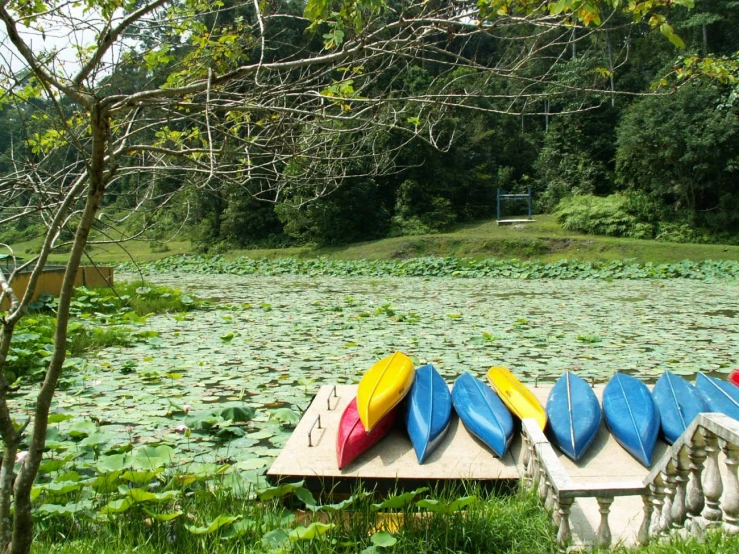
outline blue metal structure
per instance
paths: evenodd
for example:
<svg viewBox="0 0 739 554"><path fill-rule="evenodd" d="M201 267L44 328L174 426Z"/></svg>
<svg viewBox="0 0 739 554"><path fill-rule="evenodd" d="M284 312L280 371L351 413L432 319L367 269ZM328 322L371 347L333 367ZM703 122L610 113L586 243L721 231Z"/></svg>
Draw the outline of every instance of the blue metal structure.
<svg viewBox="0 0 739 554"><path fill-rule="evenodd" d="M527 194L507 194L503 193L502 189L498 188L497 191L497 221L501 221L501 200L526 200L528 207L528 219L531 220L532 218L532 195L530 187Z"/></svg>

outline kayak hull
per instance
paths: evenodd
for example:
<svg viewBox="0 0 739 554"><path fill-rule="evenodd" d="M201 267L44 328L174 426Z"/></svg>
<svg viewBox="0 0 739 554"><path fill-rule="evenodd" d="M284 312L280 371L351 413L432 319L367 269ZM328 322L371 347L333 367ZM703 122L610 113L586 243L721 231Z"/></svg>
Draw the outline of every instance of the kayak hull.
<svg viewBox="0 0 739 554"><path fill-rule="evenodd" d="M736 387L724 381L698 373L696 380L696 388L700 393L704 399L710 411L722 413L739 421L739 388Z"/></svg>
<svg viewBox="0 0 739 554"><path fill-rule="evenodd" d="M394 426L397 414L397 408L390 410L375 426L371 432L367 433L362 424L357 407L357 401L355 397L344 411L340 420L337 437L337 457L338 469L342 469L382 439Z"/></svg>
<svg viewBox="0 0 739 554"><path fill-rule="evenodd" d="M400 403L409 391L414 379L414 366L410 358L401 352L396 352L377 362L364 374L358 386L357 397L357 406L362 423L366 431L370 432L384 416Z"/></svg>
<svg viewBox="0 0 739 554"><path fill-rule="evenodd" d="M659 378L652 391L652 395L659 412L662 432L668 443L674 444L699 413L708 411L708 407L700 393L689 383L685 379L666 370L663 375Z"/></svg>
<svg viewBox="0 0 739 554"><path fill-rule="evenodd" d="M651 466L651 459L660 427L659 413L648 388L642 382L635 378L621 373L616 373L606 386L603 392L603 409L605 420L615 439L635 458L647 468Z"/></svg>
<svg viewBox="0 0 739 554"><path fill-rule="evenodd" d="M590 386L581 378L567 370L557 381L551 391L547 400L546 411L550 427L555 443L561 451L574 461L580 460L592 444L598 432L602 419L602 411L598 399Z"/></svg>
<svg viewBox="0 0 739 554"><path fill-rule="evenodd" d="M524 385L506 368L502 366L491 367L488 371L487 376L494 390L510 411L512 413L521 419L531 418L536 420L542 431L546 427L547 417L546 412L537 399L529 389Z"/></svg>
<svg viewBox="0 0 739 554"><path fill-rule="evenodd" d="M513 435L513 418L503 402L487 384L468 373L463 373L455 382L452 392L452 401L455 409L465 427L470 433L489 447L499 457L504 457Z"/></svg>
<svg viewBox="0 0 739 554"><path fill-rule="evenodd" d="M416 370L413 384L407 396L405 417L406 427L419 463L423 463L442 440L448 429L451 419L452 401L451 394L447 385L443 378L431 364L427 364Z"/></svg>

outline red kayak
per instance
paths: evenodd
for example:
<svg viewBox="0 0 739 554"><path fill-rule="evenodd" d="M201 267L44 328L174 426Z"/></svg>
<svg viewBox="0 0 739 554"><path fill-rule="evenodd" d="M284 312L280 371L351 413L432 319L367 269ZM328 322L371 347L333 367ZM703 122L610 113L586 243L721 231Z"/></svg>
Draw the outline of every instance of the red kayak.
<svg viewBox="0 0 739 554"><path fill-rule="evenodd" d="M394 425L397 412L397 407L388 412L372 429L369 433L365 431L364 427L360 419L357 407L357 401L355 397L347 407L341 417L337 439L337 454L338 468L342 469L364 452L383 438Z"/></svg>
<svg viewBox="0 0 739 554"><path fill-rule="evenodd" d="M733 370L730 374L728 378L729 382L739 387L739 368Z"/></svg>

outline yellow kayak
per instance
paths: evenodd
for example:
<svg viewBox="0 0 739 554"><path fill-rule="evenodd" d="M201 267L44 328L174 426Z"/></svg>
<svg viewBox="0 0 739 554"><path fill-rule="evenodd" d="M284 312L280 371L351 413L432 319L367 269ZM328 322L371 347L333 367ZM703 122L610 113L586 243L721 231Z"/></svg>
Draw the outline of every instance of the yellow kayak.
<svg viewBox="0 0 739 554"><path fill-rule="evenodd" d="M358 386L357 397L357 407L360 419L366 431L370 432L378 422L403 399L410 389L414 379L414 364L408 356L400 352L395 353L376 362L363 376Z"/></svg>
<svg viewBox="0 0 739 554"><path fill-rule="evenodd" d="M513 413L521 419L532 418L536 420L540 428L544 430L547 421L547 417L543 408L535 396L506 368L502 366L491 367L488 372L487 376L493 388L510 410Z"/></svg>

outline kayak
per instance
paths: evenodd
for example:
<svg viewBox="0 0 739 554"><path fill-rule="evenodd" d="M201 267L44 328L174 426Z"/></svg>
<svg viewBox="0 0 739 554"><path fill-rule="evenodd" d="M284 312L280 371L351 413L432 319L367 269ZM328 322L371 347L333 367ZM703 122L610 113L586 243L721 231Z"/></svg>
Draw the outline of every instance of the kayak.
<svg viewBox="0 0 739 554"><path fill-rule="evenodd" d="M547 400L546 411L555 444L572 460L577 461L584 455L597 435L602 419L602 412L598 399L590 386L581 378L573 373L566 371L557 381L551 391Z"/></svg>
<svg viewBox="0 0 739 554"><path fill-rule="evenodd" d="M699 413L708 411L708 407L700 393L688 382L683 378L665 370L653 388L652 395L659 412L662 431L668 443L673 444L691 423Z"/></svg>
<svg viewBox="0 0 739 554"><path fill-rule="evenodd" d="M390 410L370 432L366 432L361 422L357 408L357 401L355 397L343 412L339 425L337 437L337 456L338 468L342 469L364 452L382 439L394 425L397 414L397 409Z"/></svg>
<svg viewBox="0 0 739 554"><path fill-rule="evenodd" d="M535 419L540 428L544 430L547 420L547 415L540 403L530 390L523 385L508 369L502 366L491 367L488 372L487 376L494 390L512 413L521 419L530 418Z"/></svg>
<svg viewBox="0 0 739 554"><path fill-rule="evenodd" d="M414 366L410 358L401 352L397 352L376 362L364 375L358 384L357 399L357 406L362 423L366 431L370 432L384 416L401 402L408 392L413 382L414 376Z"/></svg>
<svg viewBox="0 0 739 554"><path fill-rule="evenodd" d="M440 443L447 431L451 420L452 399L448 386L445 381L431 363L416 369L414 380L407 398L406 420L406 426L419 463L423 463L429 455Z"/></svg>
<svg viewBox="0 0 739 554"><path fill-rule="evenodd" d="M603 392L603 410L606 422L615 439L633 456L646 467L650 467L651 459L660 427L660 416L649 390L642 382L631 376L617 372L607 384Z"/></svg>
<svg viewBox="0 0 739 554"><path fill-rule="evenodd" d="M711 412L720 412L739 421L739 388L736 387L724 381L698 373L696 380L696 388L702 395Z"/></svg>
<svg viewBox="0 0 739 554"><path fill-rule="evenodd" d="M739 368L737 369L733 369L728 378L729 382L738 387L739 387Z"/></svg>
<svg viewBox="0 0 739 554"><path fill-rule="evenodd" d="M513 419L505 405L495 392L485 383L466 372L456 379L452 391L452 400L455 410L468 432L488 446L501 458L505 455L513 435Z"/></svg>

